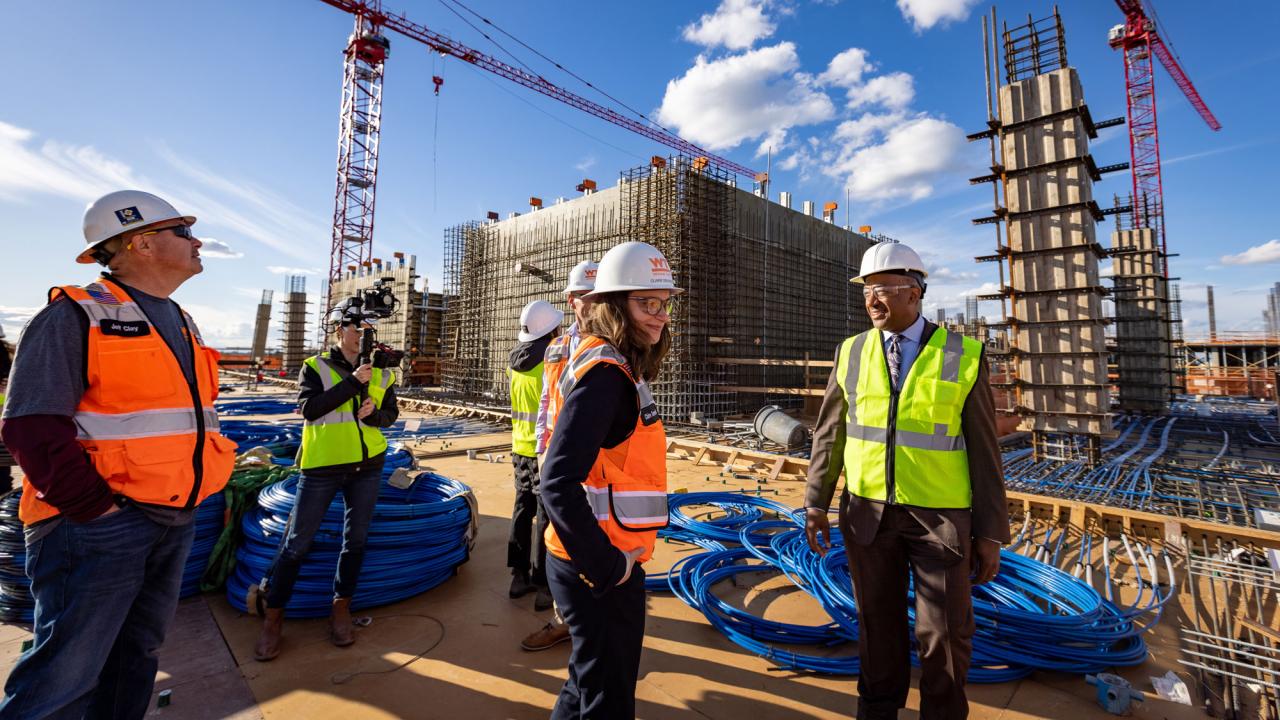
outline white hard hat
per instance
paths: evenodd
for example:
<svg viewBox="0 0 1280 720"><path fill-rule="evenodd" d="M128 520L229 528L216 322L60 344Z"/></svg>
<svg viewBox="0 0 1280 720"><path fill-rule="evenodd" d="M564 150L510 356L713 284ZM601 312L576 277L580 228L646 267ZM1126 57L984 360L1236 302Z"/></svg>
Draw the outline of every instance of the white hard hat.
<svg viewBox="0 0 1280 720"><path fill-rule="evenodd" d="M196 223L196 217L179 213L171 204L153 194L135 190L124 190L110 193L99 198L87 207L83 220L83 232L88 246L77 258L77 262L88 265L96 261L92 255L98 245L126 231L152 226L163 222L181 219L187 226Z"/></svg>
<svg viewBox="0 0 1280 720"><path fill-rule="evenodd" d="M543 300L536 300L527 304L521 312L520 321L521 329L518 334L518 340L522 342L529 342L537 339L549 333L561 324L564 314L548 302Z"/></svg>
<svg viewBox="0 0 1280 720"><path fill-rule="evenodd" d="M674 296L685 291L675 286L672 271L664 255L656 248L644 242L630 241L617 245L606 252L599 264L594 290L586 295L593 296L611 292L659 289L670 290Z"/></svg>
<svg viewBox="0 0 1280 720"><path fill-rule="evenodd" d="M851 279L851 282L864 283L866 277L873 274L892 271L905 272L916 272L926 279L928 274L920 257L913 249L904 244L896 242L880 242L868 249L862 258L859 275Z"/></svg>
<svg viewBox="0 0 1280 720"><path fill-rule="evenodd" d="M583 261L574 266L569 275L568 284L562 293L566 296L573 292L591 292L594 288L599 265L591 261Z"/></svg>

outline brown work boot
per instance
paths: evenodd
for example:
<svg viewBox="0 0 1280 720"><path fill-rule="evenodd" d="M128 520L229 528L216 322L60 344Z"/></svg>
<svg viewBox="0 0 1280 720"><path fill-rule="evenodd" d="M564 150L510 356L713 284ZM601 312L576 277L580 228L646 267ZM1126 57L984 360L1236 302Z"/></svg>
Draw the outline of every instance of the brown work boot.
<svg viewBox="0 0 1280 720"><path fill-rule="evenodd" d="M330 619L331 633L331 640L334 645L340 647L346 647L352 645L355 641L353 620L350 611L351 598L339 598L334 600Z"/></svg>
<svg viewBox="0 0 1280 720"><path fill-rule="evenodd" d="M540 651L548 649L560 643L570 639L570 633L568 625L564 623L547 623L543 628L529 635L521 641L521 648L526 651Z"/></svg>
<svg viewBox="0 0 1280 720"><path fill-rule="evenodd" d="M282 642L282 629L284 617L284 608L267 608L264 612L264 618L261 632L254 649L254 659L263 662L270 661L279 655Z"/></svg>

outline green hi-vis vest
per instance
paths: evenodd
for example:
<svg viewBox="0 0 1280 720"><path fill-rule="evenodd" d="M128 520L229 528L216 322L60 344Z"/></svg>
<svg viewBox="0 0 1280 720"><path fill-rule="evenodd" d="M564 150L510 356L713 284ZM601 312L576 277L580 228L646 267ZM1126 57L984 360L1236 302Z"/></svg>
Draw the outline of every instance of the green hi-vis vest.
<svg viewBox="0 0 1280 720"><path fill-rule="evenodd" d="M971 508L971 489L966 448L961 426L962 407L978 376L982 345L978 341L938 328L921 348L897 394L893 392L881 332L875 328L843 341L835 371L848 406L844 460L847 487L851 494L869 499L929 508Z"/></svg>
<svg viewBox="0 0 1280 720"><path fill-rule="evenodd" d="M525 371L516 371L509 368L512 415L512 443L513 453L527 457L536 457L536 423L541 399L544 363L541 362L532 369Z"/></svg>
<svg viewBox="0 0 1280 720"><path fill-rule="evenodd" d="M333 411L313 421L304 421L302 441L297 462L302 470L320 467L357 463L386 451L387 443L379 428L367 425L357 420L356 413L361 400L357 397L349 400ZM379 409L388 388L394 383L394 372L374 367L368 387L368 395ZM343 381L343 377L323 356L312 356L303 363L317 372L326 391Z"/></svg>

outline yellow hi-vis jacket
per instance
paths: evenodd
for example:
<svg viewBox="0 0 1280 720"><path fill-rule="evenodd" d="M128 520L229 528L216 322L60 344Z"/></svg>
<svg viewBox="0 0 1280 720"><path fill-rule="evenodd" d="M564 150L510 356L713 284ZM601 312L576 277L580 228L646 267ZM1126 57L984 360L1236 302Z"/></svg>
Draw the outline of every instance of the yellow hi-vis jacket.
<svg viewBox="0 0 1280 720"><path fill-rule="evenodd" d="M536 426L542 390L544 363L540 362L534 367L526 371L518 371L508 367L510 396L512 411L512 450L515 454L527 457L535 457L537 441L536 434Z"/></svg>
<svg viewBox="0 0 1280 720"><path fill-rule="evenodd" d="M971 507L971 488L961 417L964 403L977 379L982 347L980 342L938 328L923 344L898 392L892 389L881 331L873 329L843 341L835 372L848 406L844 463L848 491L855 496L892 503L939 509Z"/></svg>
<svg viewBox="0 0 1280 720"><path fill-rule="evenodd" d="M333 411L313 421L304 421L302 442L298 457L298 465L303 470L320 467L358 463L383 453L388 445L379 428L368 425L358 420L356 416L360 401L358 397L349 400ZM394 373L387 369L373 368L368 387L368 394L376 407L380 407L387 390L394 383ZM321 379L323 389L327 391L343 381L343 376L322 356L312 356L303 363L314 370Z"/></svg>

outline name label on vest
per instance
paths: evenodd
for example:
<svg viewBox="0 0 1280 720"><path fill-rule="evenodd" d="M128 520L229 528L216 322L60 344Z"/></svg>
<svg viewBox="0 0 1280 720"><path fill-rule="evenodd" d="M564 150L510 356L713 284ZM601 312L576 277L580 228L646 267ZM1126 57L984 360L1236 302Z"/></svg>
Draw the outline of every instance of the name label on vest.
<svg viewBox="0 0 1280 720"><path fill-rule="evenodd" d="M137 337L149 335L151 331L149 324L145 321L123 321L107 319L102 319L99 328L104 335L109 335L125 337Z"/></svg>
<svg viewBox="0 0 1280 720"><path fill-rule="evenodd" d="M656 422L659 418L659 411L656 403L653 403L641 408L640 411L640 417L643 425L648 426Z"/></svg>

